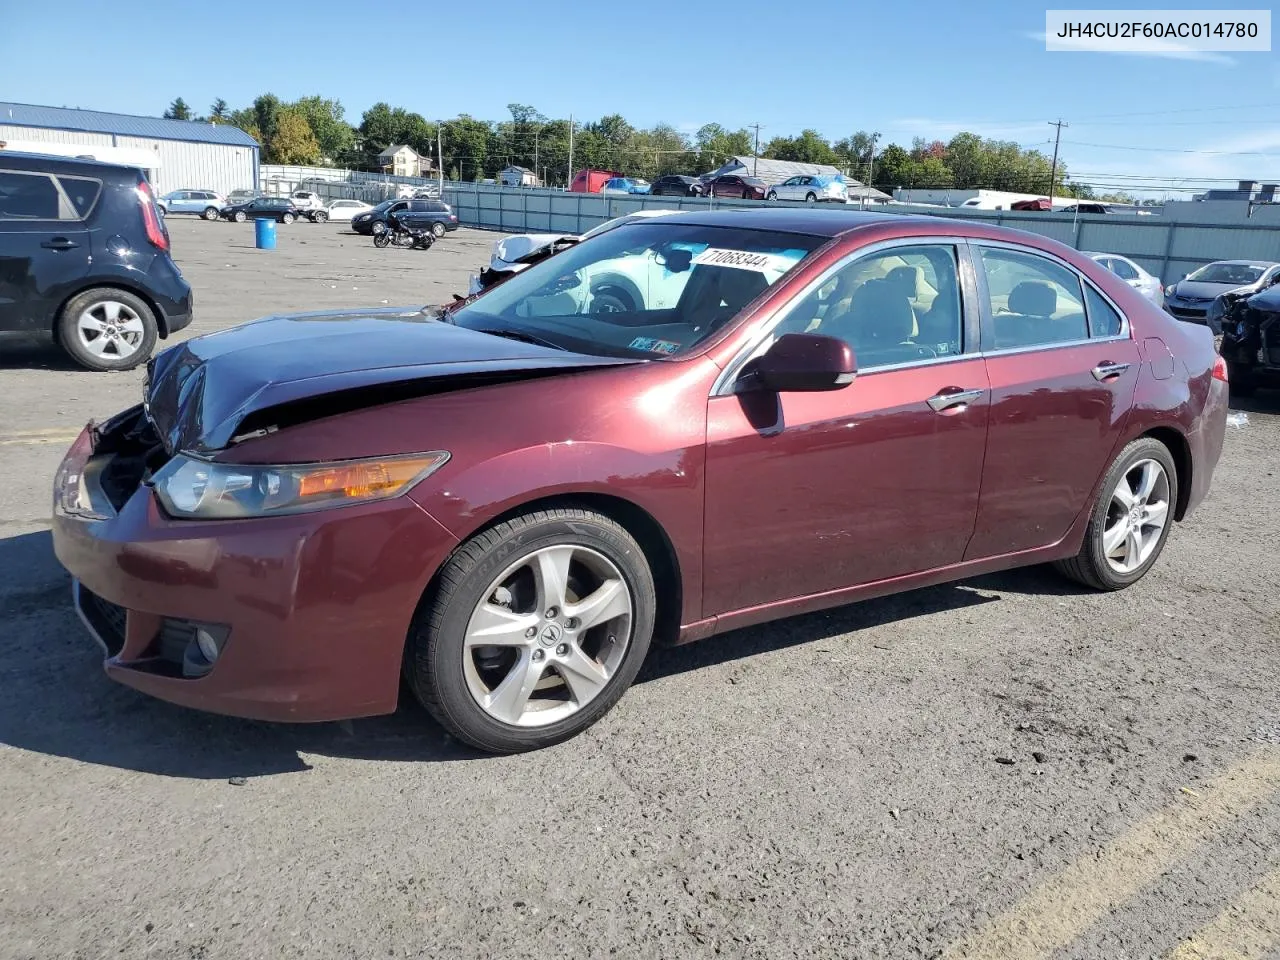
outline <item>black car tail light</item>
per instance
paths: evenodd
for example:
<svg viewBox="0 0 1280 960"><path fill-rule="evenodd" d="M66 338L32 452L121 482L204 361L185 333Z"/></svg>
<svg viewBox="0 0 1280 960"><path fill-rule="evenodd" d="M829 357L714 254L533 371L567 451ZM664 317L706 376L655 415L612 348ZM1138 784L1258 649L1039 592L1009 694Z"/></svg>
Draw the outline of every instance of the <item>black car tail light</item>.
<svg viewBox="0 0 1280 960"><path fill-rule="evenodd" d="M139 178L137 191L142 212L147 238L151 244L161 250L168 251L170 246L167 230L161 221L154 200L150 186L145 179Z"/></svg>

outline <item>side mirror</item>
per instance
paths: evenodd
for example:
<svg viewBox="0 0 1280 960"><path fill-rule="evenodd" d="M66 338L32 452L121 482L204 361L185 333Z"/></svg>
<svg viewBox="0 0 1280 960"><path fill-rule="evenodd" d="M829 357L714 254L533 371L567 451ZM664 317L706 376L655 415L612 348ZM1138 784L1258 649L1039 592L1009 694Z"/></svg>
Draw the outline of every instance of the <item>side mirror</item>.
<svg viewBox="0 0 1280 960"><path fill-rule="evenodd" d="M852 347L843 340L818 334L793 333L782 336L762 355L749 362L744 368L735 385L735 392L814 392L840 389L852 382L856 375L856 362Z"/></svg>

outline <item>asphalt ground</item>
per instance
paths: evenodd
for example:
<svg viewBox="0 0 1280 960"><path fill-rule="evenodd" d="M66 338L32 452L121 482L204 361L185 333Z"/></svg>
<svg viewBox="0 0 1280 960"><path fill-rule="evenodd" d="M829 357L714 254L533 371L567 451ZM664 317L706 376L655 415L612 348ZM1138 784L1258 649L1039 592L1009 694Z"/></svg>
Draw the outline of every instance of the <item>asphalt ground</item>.
<svg viewBox="0 0 1280 960"><path fill-rule="evenodd" d="M314 726L269 725L206 715L151 700L104 678L100 656L69 605L69 580L52 555L48 527L50 481L64 448L83 423L137 402L143 376L77 371L44 342L0 338L0 924L0 958L130 958L959 957L1111 960L1280 957L1280 479L1280 393L1250 402L1247 425L1231 427L1209 501L1174 533L1155 570L1134 588L1105 596L1082 591L1041 568L983 577L737 632L684 648L655 651L636 685L598 726L563 746L513 758L479 757L450 740L409 700L392 717ZM429 251L382 250L332 224L281 227L277 251L253 250L252 226L172 219L175 255L197 293L196 335L276 311L447 300L485 260L495 235L460 229Z"/></svg>

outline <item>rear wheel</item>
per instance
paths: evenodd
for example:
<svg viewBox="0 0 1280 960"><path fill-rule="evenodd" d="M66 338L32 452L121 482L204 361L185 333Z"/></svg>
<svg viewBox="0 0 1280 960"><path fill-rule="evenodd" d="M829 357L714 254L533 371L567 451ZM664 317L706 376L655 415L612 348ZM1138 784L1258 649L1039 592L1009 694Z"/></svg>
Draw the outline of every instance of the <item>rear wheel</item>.
<svg viewBox="0 0 1280 960"><path fill-rule="evenodd" d="M375 232L373 236L373 242L376 248L385 248L391 243L391 234L385 231Z"/></svg>
<svg viewBox="0 0 1280 960"><path fill-rule="evenodd" d="M219 215L219 210L215 207L211 206L204 209L202 216L207 221L213 221L218 219Z"/></svg>
<svg viewBox="0 0 1280 960"><path fill-rule="evenodd" d="M1178 493L1176 468L1168 448L1159 441L1149 437L1138 439L1127 445L1113 463L1105 478L1079 553L1074 558L1057 563L1058 569L1071 579L1099 590L1112 591L1125 588L1143 577L1155 562L1163 548L1171 526Z"/></svg>
<svg viewBox="0 0 1280 960"><path fill-rule="evenodd" d="M245 222L247 218L246 212L242 211L235 211L234 218L235 222Z"/></svg>
<svg viewBox="0 0 1280 960"><path fill-rule="evenodd" d="M286 225L294 223L295 217L292 213L286 213L281 216L281 222Z"/></svg>
<svg viewBox="0 0 1280 960"><path fill-rule="evenodd" d="M817 199L816 194L811 192L806 194L805 201L807 203L816 203Z"/></svg>
<svg viewBox="0 0 1280 960"><path fill-rule="evenodd" d="M154 349L158 333L156 317L150 307L137 295L115 288L97 288L78 294L67 303L58 319L57 330L59 342L75 361L88 369L102 371L128 370L145 361Z"/></svg>
<svg viewBox="0 0 1280 960"><path fill-rule="evenodd" d="M438 221L434 221L431 226L431 234L438 239L444 236L446 231L445 223Z"/></svg>
<svg viewBox="0 0 1280 960"><path fill-rule="evenodd" d="M421 607L410 632L405 665L406 677L419 700L452 735L481 750L510 753L536 749L566 740L591 726L613 706L632 682L647 653L653 629L656 598L651 572L638 542L614 520L585 509L565 508L524 513L486 530L459 547L440 574L438 586Z"/></svg>

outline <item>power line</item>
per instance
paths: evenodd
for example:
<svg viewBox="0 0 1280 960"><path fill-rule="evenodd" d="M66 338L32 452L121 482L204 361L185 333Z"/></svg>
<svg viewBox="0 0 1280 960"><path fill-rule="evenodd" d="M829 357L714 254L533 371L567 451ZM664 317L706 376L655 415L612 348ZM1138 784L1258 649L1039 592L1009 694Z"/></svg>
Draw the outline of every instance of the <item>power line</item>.
<svg viewBox="0 0 1280 960"><path fill-rule="evenodd" d="M1280 155L1280 145L1276 150L1266 151L1223 151L1159 147L1146 147L1073 141L1063 141L1075 146L1143 152L1170 153L1179 153L1201 155L1236 156L1248 156L1271 157Z"/></svg>

